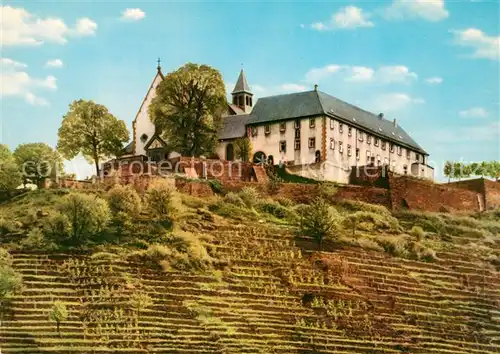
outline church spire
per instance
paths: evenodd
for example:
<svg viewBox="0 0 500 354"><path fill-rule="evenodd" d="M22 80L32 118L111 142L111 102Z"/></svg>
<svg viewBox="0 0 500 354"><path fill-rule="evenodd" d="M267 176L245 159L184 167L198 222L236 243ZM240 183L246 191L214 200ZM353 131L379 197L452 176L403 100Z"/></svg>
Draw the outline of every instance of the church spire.
<svg viewBox="0 0 500 354"><path fill-rule="evenodd" d="M160 66L161 62L161 60L158 56L157 63L157 69L160 73L161 69L161 64Z"/></svg>
<svg viewBox="0 0 500 354"><path fill-rule="evenodd" d="M249 86L244 72L243 69L241 69L237 82L232 92L232 94L240 93L245 92L251 94L250 88Z"/></svg>

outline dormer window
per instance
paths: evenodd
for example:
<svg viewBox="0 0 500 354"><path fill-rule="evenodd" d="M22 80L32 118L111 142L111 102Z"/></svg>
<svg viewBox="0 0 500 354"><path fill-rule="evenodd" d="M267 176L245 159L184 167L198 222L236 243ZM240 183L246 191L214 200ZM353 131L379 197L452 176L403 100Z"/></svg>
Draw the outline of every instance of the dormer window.
<svg viewBox="0 0 500 354"><path fill-rule="evenodd" d="M284 122L282 123L280 123L280 132L285 132L286 130L286 123Z"/></svg>

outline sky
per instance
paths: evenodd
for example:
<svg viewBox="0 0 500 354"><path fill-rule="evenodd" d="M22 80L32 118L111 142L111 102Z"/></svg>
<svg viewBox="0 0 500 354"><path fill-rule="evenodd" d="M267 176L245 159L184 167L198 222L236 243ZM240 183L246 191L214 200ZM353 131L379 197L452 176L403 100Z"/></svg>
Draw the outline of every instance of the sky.
<svg viewBox="0 0 500 354"><path fill-rule="evenodd" d="M156 72L157 58L161 58L162 72L167 73L189 62L208 64L221 72L227 87L231 90L242 67L256 97L310 90L317 84L320 90L374 113L383 112L387 119L394 119L430 154L429 161L436 164L436 179L442 180L442 166L445 160L470 162L500 160L500 6L498 1L458 1L426 0L298 2L192 1L177 2L141 1L6 1L2 3L0 28L2 40L0 110L0 142L14 149L20 143L45 142L54 147L57 143L57 131L70 103L77 99L90 99L106 106L118 118L124 120L131 132L132 122ZM78 158L66 164L66 169L81 178L93 172L91 166Z"/></svg>

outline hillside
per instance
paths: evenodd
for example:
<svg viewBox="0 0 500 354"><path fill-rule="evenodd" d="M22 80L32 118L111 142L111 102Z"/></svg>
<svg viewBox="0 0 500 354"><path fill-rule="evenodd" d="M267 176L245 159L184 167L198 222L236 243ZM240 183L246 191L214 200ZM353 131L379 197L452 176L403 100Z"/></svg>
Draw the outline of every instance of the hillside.
<svg viewBox="0 0 500 354"><path fill-rule="evenodd" d="M13 268L22 275L23 287L2 310L3 318L0 329L1 353L263 353L337 353L341 354L390 353L492 354L500 352L500 213L495 211L467 216L406 212L393 215L383 208L355 202L336 203L332 207L344 220L336 238L327 241L320 252L316 243L300 231L300 209L306 207L284 200L279 203L263 198L239 205L235 195L205 199L181 195L173 234L178 234L177 239L154 239L146 225L154 222L151 214L144 213L131 224L133 232L120 230L121 240L94 240L84 247L40 249L25 241L29 228L38 225L65 191L45 191L22 196L0 206L1 245L11 252ZM54 301L65 302L69 314L58 333L49 313ZM372 214L358 223L352 235L346 219L357 210ZM189 240L186 253L162 250L157 244L173 245L181 239Z"/></svg>

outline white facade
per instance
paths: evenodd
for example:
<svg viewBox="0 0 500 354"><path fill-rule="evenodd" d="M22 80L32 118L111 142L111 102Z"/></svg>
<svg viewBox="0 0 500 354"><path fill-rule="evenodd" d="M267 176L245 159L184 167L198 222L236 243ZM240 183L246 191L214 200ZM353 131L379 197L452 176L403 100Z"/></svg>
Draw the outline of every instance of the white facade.
<svg viewBox="0 0 500 354"><path fill-rule="evenodd" d="M156 95L156 88L162 80L162 75L158 72L153 81L149 89L133 122L134 155L147 155L144 147L155 133L155 127L149 116L148 111L150 105L153 99Z"/></svg>

